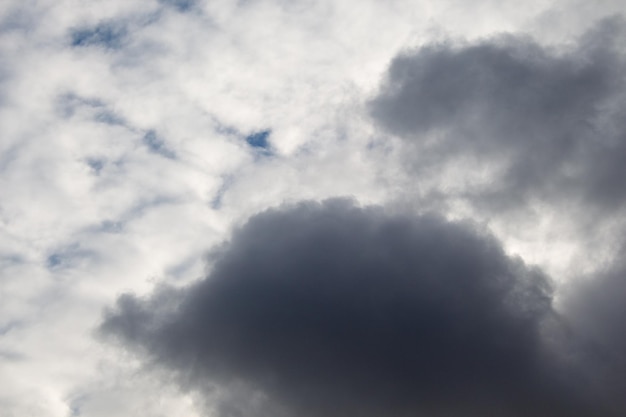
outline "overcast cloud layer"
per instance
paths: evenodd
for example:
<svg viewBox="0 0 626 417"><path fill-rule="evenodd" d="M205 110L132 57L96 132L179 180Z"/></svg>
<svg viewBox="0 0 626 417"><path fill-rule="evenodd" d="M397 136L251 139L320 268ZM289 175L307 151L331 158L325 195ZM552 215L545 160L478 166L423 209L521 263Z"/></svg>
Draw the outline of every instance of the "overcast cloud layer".
<svg viewBox="0 0 626 417"><path fill-rule="evenodd" d="M140 416L145 417L346 415L503 416L623 416L626 408L620 397L626 386L625 272L626 52L623 0L526 2L393 0L389 1L230 0L8 1L0 3L0 387L0 416Z"/></svg>

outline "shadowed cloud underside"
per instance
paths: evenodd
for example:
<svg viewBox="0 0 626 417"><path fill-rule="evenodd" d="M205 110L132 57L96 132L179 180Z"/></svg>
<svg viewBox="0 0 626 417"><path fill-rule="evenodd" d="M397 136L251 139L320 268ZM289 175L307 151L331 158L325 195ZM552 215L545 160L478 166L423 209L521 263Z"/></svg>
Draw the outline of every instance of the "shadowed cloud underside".
<svg viewBox="0 0 626 417"><path fill-rule="evenodd" d="M231 240L212 253L213 267L208 276L185 290L161 289L146 300L127 294L120 297L115 308L108 313L101 329L149 359L175 372L181 382L196 387L218 386L217 392L229 392L228 399L217 400L222 415L351 416L387 415L470 416L494 414L505 416L592 416L588 402L544 342L542 328L553 316L549 283L542 273L506 256L496 240L468 225L447 222L435 216L413 217L387 215L381 208L357 208L348 200L332 200L321 203L308 203L262 212L234 233Z"/></svg>

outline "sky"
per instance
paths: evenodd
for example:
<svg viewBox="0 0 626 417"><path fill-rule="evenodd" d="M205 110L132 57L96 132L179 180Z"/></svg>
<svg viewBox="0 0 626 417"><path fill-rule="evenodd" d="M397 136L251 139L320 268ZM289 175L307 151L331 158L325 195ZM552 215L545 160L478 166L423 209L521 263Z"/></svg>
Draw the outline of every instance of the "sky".
<svg viewBox="0 0 626 417"><path fill-rule="evenodd" d="M626 415L626 260L626 18L622 0L441 1L423 0L107 0L8 0L0 3L0 417L382 417L617 417Z"/></svg>

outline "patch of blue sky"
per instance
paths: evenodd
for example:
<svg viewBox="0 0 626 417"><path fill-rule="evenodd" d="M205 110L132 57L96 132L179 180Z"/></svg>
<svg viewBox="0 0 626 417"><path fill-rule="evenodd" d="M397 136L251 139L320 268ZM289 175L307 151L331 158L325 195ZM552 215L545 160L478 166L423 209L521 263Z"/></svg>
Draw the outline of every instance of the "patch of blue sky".
<svg viewBox="0 0 626 417"><path fill-rule="evenodd" d="M215 125L215 132L219 134L227 137L230 139L238 141L242 139L254 150L256 151L257 155L268 155L272 153L272 147L269 139L272 133L272 129L265 129L256 131L246 134L234 127L223 124L215 118L213 118Z"/></svg>
<svg viewBox="0 0 626 417"><path fill-rule="evenodd" d="M126 126L126 121L122 117L111 111L107 110L103 110L96 113L94 119L99 122L111 125L117 125Z"/></svg>
<svg viewBox="0 0 626 417"><path fill-rule="evenodd" d="M86 27L73 29L70 34L71 40L71 45L75 47L79 47L96 46L108 49L119 49L124 45L128 32L125 26L120 23L114 22L103 22L93 27Z"/></svg>
<svg viewBox="0 0 626 417"><path fill-rule="evenodd" d="M270 146L268 139L272 131L268 129L256 132L255 132L245 137L246 141L251 147L264 150L269 152Z"/></svg>
<svg viewBox="0 0 626 417"><path fill-rule="evenodd" d="M97 98L88 98L79 96L73 93L68 93L60 96L57 100L57 109L62 116L68 118L75 116L80 109L86 110L88 115L93 118L94 121L105 124L126 126L127 122L124 118L113 111L107 108L107 104L103 101Z"/></svg>
<svg viewBox="0 0 626 417"><path fill-rule="evenodd" d="M100 233L115 234L123 233L127 225L132 222L143 217L153 209L162 206L170 204L177 204L181 201L177 199L164 196L161 196L141 201L123 213L117 219L107 219L85 228L84 231L89 234L96 234Z"/></svg>
<svg viewBox="0 0 626 417"><path fill-rule="evenodd" d="M70 92L58 96L56 100L56 109L59 114L67 118L73 117L78 109L82 107L93 108L99 108L104 106L104 103L100 99L82 97Z"/></svg>
<svg viewBox="0 0 626 417"><path fill-rule="evenodd" d="M160 155L166 158L171 159L176 159L176 154L172 150L168 148L163 140L158 136L154 130L149 130L143 137L143 143L148 147L149 151Z"/></svg>
<svg viewBox="0 0 626 417"><path fill-rule="evenodd" d="M223 180L220 188L216 191L215 195L210 202L210 206L212 209L217 210L221 208L223 202L223 198L227 191L233 183L233 176L226 176Z"/></svg>
<svg viewBox="0 0 626 417"><path fill-rule="evenodd" d="M223 123L219 118L212 114L207 113L207 117L210 118L211 122L213 123L215 132L221 135L234 138L237 138L241 136L241 133L234 127L230 125Z"/></svg>
<svg viewBox="0 0 626 417"><path fill-rule="evenodd" d="M46 260L46 266L49 268L54 268L62 264L63 259L63 255L59 253L54 253L50 255L49 255Z"/></svg>
<svg viewBox="0 0 626 417"><path fill-rule="evenodd" d="M196 0L159 0L159 3L174 8L182 13L191 11L196 5Z"/></svg>
<svg viewBox="0 0 626 417"><path fill-rule="evenodd" d="M101 223L100 227L100 231L108 233L120 233L123 229L124 225L121 221L116 221L106 220Z"/></svg>
<svg viewBox="0 0 626 417"><path fill-rule="evenodd" d="M77 263L82 260L93 257L95 253L89 250L81 249L79 245L75 244L63 248L48 255L46 259L46 267L49 269L60 269L74 266Z"/></svg>
<svg viewBox="0 0 626 417"><path fill-rule="evenodd" d="M93 158L89 158L84 162L90 167L92 171L95 175L99 175L103 168L104 168L105 162L103 159Z"/></svg>

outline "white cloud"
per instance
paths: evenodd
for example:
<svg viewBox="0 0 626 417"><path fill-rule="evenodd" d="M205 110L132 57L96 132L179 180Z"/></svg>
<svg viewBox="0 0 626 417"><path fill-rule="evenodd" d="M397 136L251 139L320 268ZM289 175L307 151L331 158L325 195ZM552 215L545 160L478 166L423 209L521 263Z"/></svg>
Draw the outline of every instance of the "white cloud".
<svg viewBox="0 0 626 417"><path fill-rule="evenodd" d="M371 124L363 105L375 92L392 58L402 49L449 37L473 39L501 31L527 31L551 40L566 39L587 26L586 16L567 4L554 6L541 0L519 4L497 2L427 1L358 2L254 0L188 2L189 8L163 1L34 1L0 3L0 312L0 407L7 416L190 416L195 402L144 375L135 378L91 335L104 309L121 291L149 292L160 280L182 285L204 273L204 252L227 237L231 227L258 211L282 202L350 195L362 202L420 206L416 199L426 185L400 169L403 149ZM527 237L496 223L495 232L510 239L512 249L546 265L553 261L542 258L543 233ZM246 144L245 136L268 129L270 149L265 155ZM592 11L595 18L611 12L619 2L608 2ZM77 30L89 41L76 42Z"/></svg>

